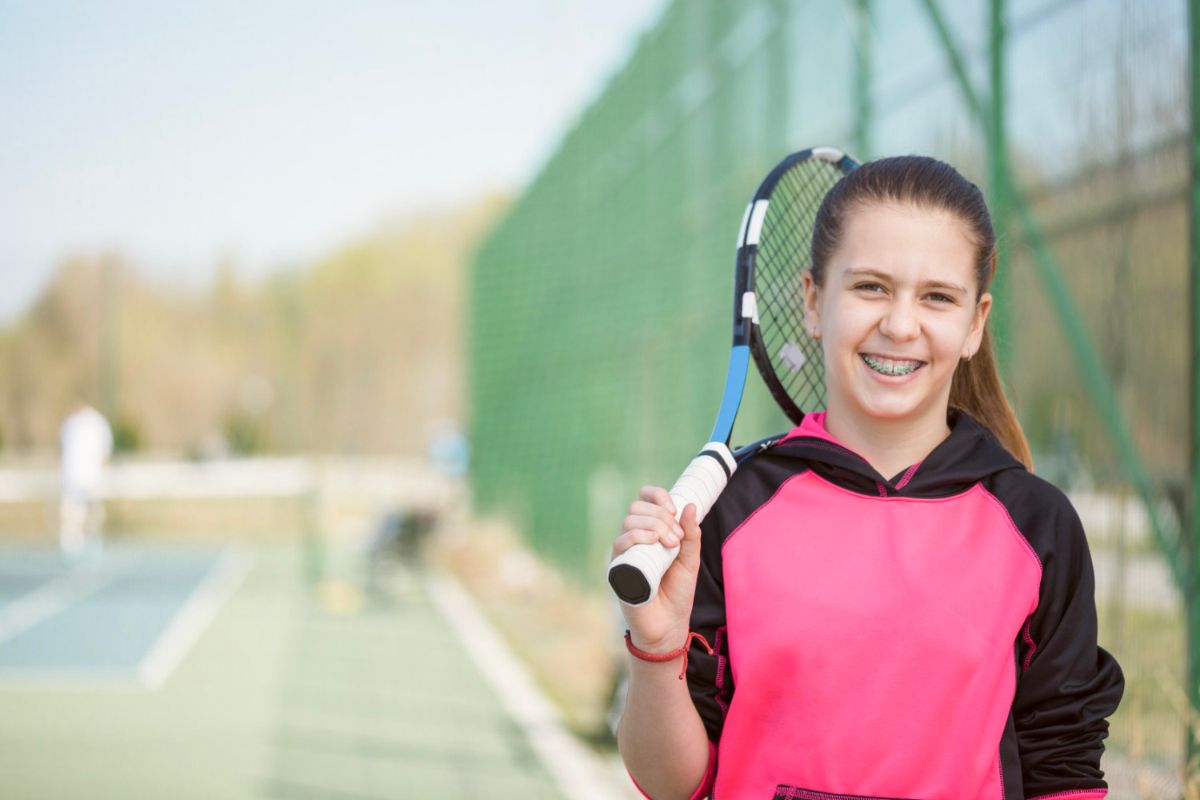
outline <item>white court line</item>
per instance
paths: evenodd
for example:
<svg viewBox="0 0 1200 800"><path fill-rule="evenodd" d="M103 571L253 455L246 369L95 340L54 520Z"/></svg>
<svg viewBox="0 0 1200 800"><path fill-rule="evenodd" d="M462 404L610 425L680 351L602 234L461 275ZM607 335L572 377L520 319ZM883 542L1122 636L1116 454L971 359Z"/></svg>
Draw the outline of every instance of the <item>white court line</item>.
<svg viewBox="0 0 1200 800"><path fill-rule="evenodd" d="M138 679L142 686L153 691L161 688L215 617L222 606L249 573L253 560L237 548L231 547L224 551L219 561L196 588L141 662L137 670Z"/></svg>
<svg viewBox="0 0 1200 800"><path fill-rule="evenodd" d="M566 797L576 800L616 800L638 795L619 790L608 766L584 747L566 730L556 709L538 689L525 668L512 653L496 631L478 610L469 595L450 576L432 576L427 579L427 587L432 600L464 645L476 666L495 691L506 710L522 730L534 751Z"/></svg>
<svg viewBox="0 0 1200 800"><path fill-rule="evenodd" d="M0 609L0 643L7 641L61 612L73 603L94 592L117 576L121 571L113 566L110 559L97 566L81 565L11 602ZM126 561L121 566L128 566L130 562Z"/></svg>

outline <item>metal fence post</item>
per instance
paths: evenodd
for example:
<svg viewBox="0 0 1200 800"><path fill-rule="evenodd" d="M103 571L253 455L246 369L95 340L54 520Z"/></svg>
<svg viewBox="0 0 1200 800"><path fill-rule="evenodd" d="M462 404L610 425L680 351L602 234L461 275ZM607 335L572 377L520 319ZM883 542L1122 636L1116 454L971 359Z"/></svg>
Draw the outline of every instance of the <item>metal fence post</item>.
<svg viewBox="0 0 1200 800"><path fill-rule="evenodd" d="M993 299L990 322L995 353L1002 376L1009 377L1012 364L1012 330L1011 279L1007 267L1009 200L1005 121L1006 108L1005 55L1006 41L1005 0L990 0L990 109L987 134L989 178L991 193L991 214L998 247L995 276L990 289Z"/></svg>
<svg viewBox="0 0 1200 800"><path fill-rule="evenodd" d="M1190 706L1188 718L1185 769L1188 780L1194 776L1200 755L1199 731L1197 725L1197 711L1200 707L1200 594L1196 587L1200 574L1200 515L1197 510L1200 499L1200 322L1196 316L1200 307L1200 179L1200 62L1200 0L1189 0L1189 85L1191 141L1190 164L1191 182L1190 205L1190 260L1191 306L1190 310L1191 342L1191 431L1190 444L1192 487L1188 514L1190 553L1187 580L1187 694Z"/></svg>
<svg viewBox="0 0 1200 800"><path fill-rule="evenodd" d="M854 32L856 53L855 70L855 109L853 141L854 145L854 156L861 161L871 160L872 156L871 130L873 122L872 115L873 107L871 97L871 75L873 67L873 37L871 0L855 0L854 9Z"/></svg>

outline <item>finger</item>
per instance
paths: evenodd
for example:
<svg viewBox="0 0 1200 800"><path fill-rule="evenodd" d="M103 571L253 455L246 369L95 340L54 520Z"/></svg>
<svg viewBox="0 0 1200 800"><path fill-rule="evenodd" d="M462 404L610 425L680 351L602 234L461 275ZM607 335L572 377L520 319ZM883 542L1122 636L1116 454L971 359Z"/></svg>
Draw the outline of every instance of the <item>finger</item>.
<svg viewBox="0 0 1200 800"><path fill-rule="evenodd" d="M668 491L664 488L650 485L642 486L639 496L640 500L657 504L665 508L673 515L677 513L677 509L671 499Z"/></svg>
<svg viewBox="0 0 1200 800"><path fill-rule="evenodd" d="M680 524L686 532L689 532L689 528L693 529L697 537L700 532L699 523L697 517L698 513L696 504L688 504L685 508L680 520Z"/></svg>
<svg viewBox="0 0 1200 800"><path fill-rule="evenodd" d="M681 544L679 559L690 567L698 564L699 560L701 544L701 530L697 521L697 510L695 504L688 504L684 510L680 520L685 534Z"/></svg>
<svg viewBox="0 0 1200 800"><path fill-rule="evenodd" d="M613 541L612 556L614 558L637 544L649 544L660 542L662 538L657 531L640 529L634 529L622 533Z"/></svg>
<svg viewBox="0 0 1200 800"><path fill-rule="evenodd" d="M644 501L635 501L630 507L630 515L652 517L661 520L668 527L675 530L676 534L682 537L683 531L672 512L659 505Z"/></svg>
<svg viewBox="0 0 1200 800"><path fill-rule="evenodd" d="M672 520L668 521L656 516L630 515L623 520L622 531L629 531L638 529L656 532L668 547L675 547L684 537L684 530Z"/></svg>

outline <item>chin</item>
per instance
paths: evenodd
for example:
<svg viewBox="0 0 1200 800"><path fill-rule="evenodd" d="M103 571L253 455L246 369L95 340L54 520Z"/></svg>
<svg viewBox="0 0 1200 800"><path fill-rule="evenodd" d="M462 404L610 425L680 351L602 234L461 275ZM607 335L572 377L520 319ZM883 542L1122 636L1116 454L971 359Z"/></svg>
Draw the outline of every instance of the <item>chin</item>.
<svg viewBox="0 0 1200 800"><path fill-rule="evenodd" d="M928 412L930 405L928 396L916 397L886 393L882 397L873 392L865 392L859 395L858 410L869 418L881 421L893 422L919 418Z"/></svg>
<svg viewBox="0 0 1200 800"><path fill-rule="evenodd" d="M864 409L865 413L872 419L891 422L900 421L910 418L915 418L919 413L917 409L910 407L897 407L888 405L886 406L869 406Z"/></svg>

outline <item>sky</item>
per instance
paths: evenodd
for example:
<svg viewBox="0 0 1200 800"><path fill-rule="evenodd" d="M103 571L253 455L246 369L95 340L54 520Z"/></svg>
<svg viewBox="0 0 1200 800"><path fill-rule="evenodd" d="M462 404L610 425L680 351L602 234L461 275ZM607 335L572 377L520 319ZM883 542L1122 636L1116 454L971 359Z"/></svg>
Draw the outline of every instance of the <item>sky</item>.
<svg viewBox="0 0 1200 800"><path fill-rule="evenodd" d="M28 307L65 256L116 251L146 274L169 285L203 287L220 261L232 262L247 280L313 260L397 216L464 202L491 190L517 190L532 178L571 124L632 51L638 36L659 18L668 0L465 0L441 4L408 0L185 2L0 0L0 280L0 323L11 321Z"/></svg>

